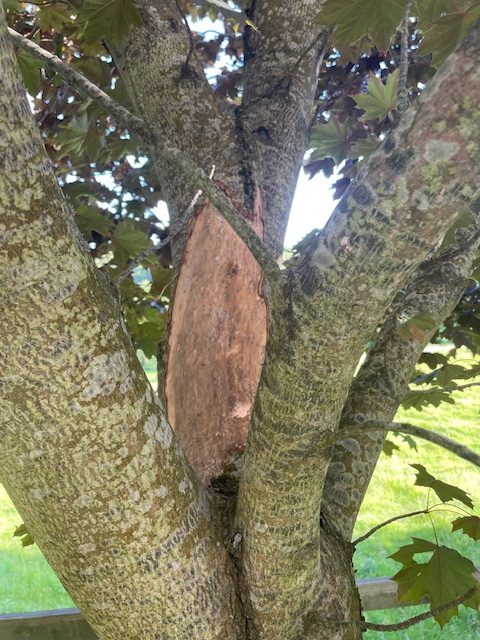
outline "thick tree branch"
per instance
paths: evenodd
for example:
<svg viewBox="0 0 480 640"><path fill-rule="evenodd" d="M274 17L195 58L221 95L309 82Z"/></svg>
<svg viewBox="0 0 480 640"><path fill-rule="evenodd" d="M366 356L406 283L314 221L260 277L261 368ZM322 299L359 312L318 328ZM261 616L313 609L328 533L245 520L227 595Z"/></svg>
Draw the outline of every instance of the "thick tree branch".
<svg viewBox="0 0 480 640"><path fill-rule="evenodd" d="M479 245L478 223L457 232L457 244L418 269L405 288L406 292L393 305L384 324L351 386L341 419L340 430L360 419L392 421L401 402L410 391L409 384L414 369L425 347L436 329L417 333L407 338L401 332L400 318L404 316L411 317L423 312L429 313L437 325L450 315L467 286ZM328 518L337 523L346 540L350 539L361 504L382 449L386 433L367 431L334 447L326 482L322 510Z"/></svg>
<svg viewBox="0 0 480 640"><path fill-rule="evenodd" d="M202 190L204 194L216 208L220 214L248 248L260 266L267 277L273 280L278 279L281 273L279 265L258 235L249 224L246 219L222 190L218 188L214 181L210 180L207 174L200 168L187 156L178 149L168 146L161 146L163 157L168 159L179 171L185 181L190 182L194 187Z"/></svg>
<svg viewBox="0 0 480 640"><path fill-rule="evenodd" d="M207 171L212 165L216 165L216 178L227 186L233 197L241 204L243 196L239 174L238 153L233 120L213 92L205 76L203 68L195 53L191 51L191 39L176 0L139 0L138 5L142 21L141 25L130 30L129 36L121 46L112 48L112 53L136 110L159 143L168 139L170 145L189 155L197 165ZM172 221L176 223L188 206L189 196L184 187L184 177L155 143L151 147L157 172L166 196ZM173 246L174 265L178 265L183 249L184 238L179 236Z"/></svg>
<svg viewBox="0 0 480 640"><path fill-rule="evenodd" d="M212 524L209 503L189 465L142 370L126 331L122 327L120 310L109 285L89 256L54 176L24 93L3 12L0 6L0 129L2 133L2 171L0 175L0 216L2 223L0 250L0 272L5 285L2 300L0 414L0 478L40 548L94 629L103 640L138 637L139 629L148 629L149 635L172 640L196 635L211 640L235 637L235 598L226 551Z"/></svg>
<svg viewBox="0 0 480 640"><path fill-rule="evenodd" d="M248 29L245 34L245 77L242 103L237 112L237 133L240 145L244 152L242 161L247 196L255 198L254 184L258 184L264 198L265 242L275 255L281 255L286 227L296 184L307 146L320 59L325 43L326 33L314 21L319 9L318 3L307 0L278 0L273 8L271 0L255 0L247 11L247 15L255 24L258 31Z"/></svg>
<svg viewBox="0 0 480 640"><path fill-rule="evenodd" d="M141 119L129 112L126 108L119 104L107 94L84 76L72 67L68 65L55 55L45 50L32 41L23 36L12 28L8 28L8 32L16 46L24 50L34 57L47 65L64 79L73 89L77 90L91 98L101 106L105 111L113 116L119 123L133 132L138 133L144 140L149 141L150 136L145 124Z"/></svg>
<svg viewBox="0 0 480 640"><path fill-rule="evenodd" d="M195 161L178 149L160 141L158 147L163 158L170 161L180 172L182 179L190 180L197 187L203 190L237 234L246 244L266 274L271 276L279 273L279 266L265 247L260 239L222 191L214 185L208 175L199 168ZM47 63L73 87L82 90L100 104L123 124L147 139L153 136L147 132L144 122L117 103L109 96L81 74L67 65L56 56L43 49L9 27L9 33L16 45L27 51L35 57ZM175 237L185 230L185 224L179 224ZM162 247L172 241L173 237L162 242ZM121 276L120 282L127 276Z"/></svg>
<svg viewBox="0 0 480 640"><path fill-rule="evenodd" d="M431 610L410 618L401 622L392 624L379 624L363 621L359 623L362 629L389 632L393 632L407 629L431 617L435 617L441 613L457 607L473 596L478 587L473 587L463 595L455 599L450 602Z"/></svg>
<svg viewBox="0 0 480 640"><path fill-rule="evenodd" d="M439 71L413 109L406 111L398 128L373 155L343 198L326 227L291 267L290 313L284 318L274 318L262 377L251 422L238 501L237 525L242 535L242 569L252 592L249 604L265 638L315 637L309 613L321 591L319 508L329 459L324 447L338 427L341 413L358 360L396 292L400 289L434 245L442 238L460 211L478 198L480 177L480 123L475 113L480 96L480 74L477 63L480 52L480 28L477 24ZM470 98L463 103L460 116L456 100L467 85Z"/></svg>

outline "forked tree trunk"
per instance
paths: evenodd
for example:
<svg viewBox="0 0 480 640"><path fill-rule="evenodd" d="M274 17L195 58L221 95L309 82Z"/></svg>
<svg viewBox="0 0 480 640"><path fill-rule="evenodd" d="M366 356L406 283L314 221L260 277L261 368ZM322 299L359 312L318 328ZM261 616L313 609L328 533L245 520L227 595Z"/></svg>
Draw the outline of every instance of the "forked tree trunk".
<svg viewBox="0 0 480 640"><path fill-rule="evenodd" d="M0 177L0 266L5 289L0 334L3 365L0 391L1 479L43 552L102 640L360 640L361 609L352 568L351 528L364 486L347 494L349 522L333 515L339 506L335 474L346 461L340 446L331 452L357 361L394 296L464 206L476 201L480 179L480 124L475 110L480 98L478 26L449 59L417 106L372 158L325 228L287 270L265 277L252 255L206 199L177 247L178 281L172 316L166 398L178 439L138 364L111 289L86 252L50 168L21 86L3 16L0 12L0 117L2 173ZM161 155L165 138L208 170L215 163L220 186L274 254L278 255L296 177L305 148L320 48L303 38L317 5L309 0L279 1L278 17L295 21L296 42L270 18L271 3L259 0L249 8L266 39L248 41L245 105L234 115L224 117L193 61L192 74L178 76L190 44L175 1L140 1L142 24L115 55L137 109L152 134L152 153L169 196L175 222L192 199L189 177ZM249 428L240 487L220 485L220 493L204 488L243 448ZM434 312L438 322L447 310L469 268L463 262ZM454 101L466 85L470 96L459 111ZM371 474L378 445L365 453ZM278 39L283 40L284 56L276 62ZM281 78L268 75L275 61ZM413 366L407 357L403 374Z"/></svg>

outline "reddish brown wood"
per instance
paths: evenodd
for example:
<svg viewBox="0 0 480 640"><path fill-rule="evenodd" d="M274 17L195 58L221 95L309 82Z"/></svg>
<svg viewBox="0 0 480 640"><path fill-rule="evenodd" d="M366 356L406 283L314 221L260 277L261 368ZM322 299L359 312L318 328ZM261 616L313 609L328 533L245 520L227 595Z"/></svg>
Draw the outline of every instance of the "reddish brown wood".
<svg viewBox="0 0 480 640"><path fill-rule="evenodd" d="M244 447L249 420L260 375L266 342L267 312L265 300L262 296L262 274L258 265L244 244L211 204L207 201L193 222L177 282L171 322L165 395L169 418L191 463L205 484L221 472L225 465ZM263 235L261 207L257 205L252 225L259 235Z"/></svg>

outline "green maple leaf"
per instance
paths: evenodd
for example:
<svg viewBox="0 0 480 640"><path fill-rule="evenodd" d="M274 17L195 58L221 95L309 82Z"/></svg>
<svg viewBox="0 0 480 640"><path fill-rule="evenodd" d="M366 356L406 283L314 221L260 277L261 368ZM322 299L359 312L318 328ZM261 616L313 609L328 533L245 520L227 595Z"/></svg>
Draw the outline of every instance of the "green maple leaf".
<svg viewBox="0 0 480 640"><path fill-rule="evenodd" d="M452 531L461 530L472 539L477 541L480 540L480 517L472 515L473 516L464 516L458 518L452 522Z"/></svg>
<svg viewBox="0 0 480 640"><path fill-rule="evenodd" d="M345 159L349 148L348 137L348 128L346 123L339 122L332 117L327 123L316 125L313 130L311 138L311 146L313 149L309 159L322 159L327 157L331 157L338 163Z"/></svg>
<svg viewBox="0 0 480 640"><path fill-rule="evenodd" d="M56 143L60 146L61 158L67 156L74 158L78 158L84 155L88 157L90 161L95 161L102 145L103 140L99 134L95 129L90 127L90 123L87 111L80 116L76 117L66 126L62 127L60 132L56 138Z"/></svg>
<svg viewBox="0 0 480 640"><path fill-rule="evenodd" d="M455 399L446 392L440 389L438 390L429 390L422 391L413 390L405 396L402 402L402 407L405 409L413 408L419 411L426 407L431 406L438 407L443 402L451 404L455 404Z"/></svg>
<svg viewBox="0 0 480 640"><path fill-rule="evenodd" d="M52 28L57 31L61 31L64 25L70 22L70 15L65 5L59 4L51 4L44 6L40 6L36 15L40 29L45 30Z"/></svg>
<svg viewBox="0 0 480 640"><path fill-rule="evenodd" d="M453 12L440 16L426 32L420 46L420 52L424 54L432 53L432 65L437 68L449 54L454 50L457 45L465 36L469 28L480 15L480 2L477 0L470 5L467 9L463 11Z"/></svg>
<svg viewBox="0 0 480 640"><path fill-rule="evenodd" d="M20 5L18 1L16 0L2 0L3 7L6 12L10 11L11 12L16 12L20 11Z"/></svg>
<svg viewBox="0 0 480 640"><path fill-rule="evenodd" d="M412 464L411 466L417 470L415 485L425 487L431 488L442 502L448 502L455 499L461 502L467 506L473 509L473 502L467 493L461 489L453 485L444 482L437 479L429 473L423 465L417 464Z"/></svg>
<svg viewBox="0 0 480 640"><path fill-rule="evenodd" d="M16 528L14 533L14 537L19 537L23 547L29 546L34 544L35 542L32 535L28 531L25 524L21 524Z"/></svg>
<svg viewBox="0 0 480 640"><path fill-rule="evenodd" d="M68 156L66 155L80 156L84 149L86 137L89 129L89 123L87 113L83 113L80 117L76 117L66 126L62 127L60 132L56 139L57 144L61 147L61 157Z"/></svg>
<svg viewBox="0 0 480 640"><path fill-rule="evenodd" d="M117 225L112 237L112 241L114 253L117 264L125 264L129 258L135 258L151 246L151 242L145 233L136 226L133 220L124 220Z"/></svg>
<svg viewBox="0 0 480 640"><path fill-rule="evenodd" d="M474 576L475 567L471 560L460 555L456 550L443 546L436 545L428 541L412 537L413 543L401 548L391 557L405 566L391 578L398 583L398 598L399 602L411 601L418 602L425 596L429 596L431 611L464 595L473 587L479 586ZM458 611L458 607L453 607L436 615L435 618L442 628ZM413 556L418 553L432 552L431 558L427 562L420 564L415 562ZM478 597L473 597L466 601L464 605L476 608Z"/></svg>
<svg viewBox="0 0 480 640"><path fill-rule="evenodd" d="M388 557L406 566L409 566L414 563L414 555L416 554L434 551L436 547L435 543L420 538L412 537L412 543L403 546L393 554Z"/></svg>
<svg viewBox="0 0 480 640"><path fill-rule="evenodd" d="M43 66L41 61L38 60L23 50L19 50L17 53L17 60L24 84L27 90L32 96L36 96L40 92L42 82L40 70Z"/></svg>
<svg viewBox="0 0 480 640"><path fill-rule="evenodd" d="M382 451L386 456L390 457L392 456L394 451L399 449L401 448L392 441L388 439L386 439L383 444Z"/></svg>
<svg viewBox="0 0 480 640"><path fill-rule="evenodd" d="M130 26L140 24L140 16L136 5L135 0L85 0L78 14L77 19L78 23L82 28L83 38L87 44L97 43L103 38L118 44L127 36Z"/></svg>
<svg viewBox="0 0 480 640"><path fill-rule="evenodd" d="M326 27L335 28L332 38L333 45L341 52L348 50L350 46L358 42L365 36L382 51L388 50L391 40L402 19L406 4L406 0L385 0L381 2L377 0L351 0L347 2L343 0L326 0L316 20L318 22Z"/></svg>
<svg viewBox="0 0 480 640"><path fill-rule="evenodd" d="M418 18L418 25L420 29L424 31L432 26L433 23L442 15L451 12L452 6L450 0L417 0L413 7L413 13L417 14Z"/></svg>
<svg viewBox="0 0 480 640"><path fill-rule="evenodd" d="M96 231L105 237L109 237L113 226L113 224L106 215L102 214L98 208L83 205L79 205L76 210L75 215L75 220L82 234L88 239L90 239L92 231Z"/></svg>
<svg viewBox="0 0 480 640"><path fill-rule="evenodd" d="M351 143L351 150L349 154L349 158L353 159L357 159L361 157L364 159L368 158L378 146L380 144L380 140L375 136L370 136L366 138L361 138Z"/></svg>
<svg viewBox="0 0 480 640"><path fill-rule="evenodd" d="M367 87L368 94L359 94L352 96L359 108L365 111L362 117L365 120L383 119L392 111L396 108L398 100L398 91L399 71L398 69L388 76L385 84L378 78L371 73Z"/></svg>

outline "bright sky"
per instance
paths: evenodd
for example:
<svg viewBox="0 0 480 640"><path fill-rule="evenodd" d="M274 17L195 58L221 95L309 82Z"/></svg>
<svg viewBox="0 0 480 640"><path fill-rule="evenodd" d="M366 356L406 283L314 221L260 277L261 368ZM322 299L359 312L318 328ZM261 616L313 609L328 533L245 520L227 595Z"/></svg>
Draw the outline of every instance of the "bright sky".
<svg viewBox="0 0 480 640"><path fill-rule="evenodd" d="M285 247L291 248L310 231L315 228L322 228L332 213L336 203L332 198L333 192L330 187L335 177L328 179L321 174L317 174L313 179L309 180L303 169L300 174L297 186L285 239Z"/></svg>

